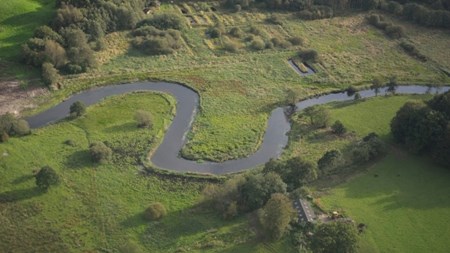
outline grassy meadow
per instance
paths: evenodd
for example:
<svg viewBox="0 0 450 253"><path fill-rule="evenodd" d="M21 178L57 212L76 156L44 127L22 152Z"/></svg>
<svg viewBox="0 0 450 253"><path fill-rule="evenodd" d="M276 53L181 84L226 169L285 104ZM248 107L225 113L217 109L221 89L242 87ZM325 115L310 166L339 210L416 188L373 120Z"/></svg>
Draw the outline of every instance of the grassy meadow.
<svg viewBox="0 0 450 253"><path fill-rule="evenodd" d="M341 185L331 188L320 200L321 205L329 210L338 210L344 212L359 223L367 224L367 229L361 237L359 245L359 252L448 252L450 248L446 235L450 234L450 222L448 218L450 211L449 185L450 173L447 169L435 166L426 160L406 154L402 150L389 155L381 161L368 168L368 172Z"/></svg>
<svg viewBox="0 0 450 253"><path fill-rule="evenodd" d="M271 249L284 252L290 252L289 244L283 241L272 245L259 244L245 217L227 223L217 214L197 207L201 191L206 182L184 179L170 178L166 179L151 175L145 176L140 173L139 160L158 143L173 116L175 101L166 95L143 92L126 95L115 96L89 108L86 115L72 121L65 121L34 131L32 135L21 138L13 138L7 143L0 144L0 172L2 176L0 180L0 249L4 252L129 252L122 247L136 248L145 252L172 252L176 251L203 252L215 252L219 251L240 252L250 249L257 249L261 252L267 252ZM36 189L33 173L45 164L55 168L61 179L60 185L51 189L45 194ZM91 161L88 151L89 143L95 141L108 141L114 151L112 164L98 165ZM168 215L160 221L148 222L143 219L142 214L146 207L153 201L158 201L164 204L168 210ZM151 130L138 128L133 118L134 112L139 109L149 110L154 116L154 125ZM71 140L73 145L66 144L66 140Z"/></svg>
<svg viewBox="0 0 450 253"><path fill-rule="evenodd" d="M319 180L313 187L316 191L317 201L324 210L332 211L336 210L346 214L358 223L363 223L367 225L367 230L361 235L359 245L359 252L448 252L449 248L446 238L442 235L450 233L449 221L446 217L450 214L450 199L446 193L450 190L447 182L450 178L450 171L435 165L429 160L408 154L399 147L389 147L388 155L384 158L369 165L357 168L352 172L333 176L323 180ZM352 142L357 140L371 132L375 132L385 140L388 144L392 143L389 124L398 109L407 101L429 99L431 95L405 95L401 96L383 96L357 101L326 104L330 112L331 123L339 119L347 128L349 132L343 137L338 137L330 133L330 129L312 130L308 128L304 118L295 120L290 136L290 144L283 157L300 156L315 163L327 150L338 149L345 149Z"/></svg>

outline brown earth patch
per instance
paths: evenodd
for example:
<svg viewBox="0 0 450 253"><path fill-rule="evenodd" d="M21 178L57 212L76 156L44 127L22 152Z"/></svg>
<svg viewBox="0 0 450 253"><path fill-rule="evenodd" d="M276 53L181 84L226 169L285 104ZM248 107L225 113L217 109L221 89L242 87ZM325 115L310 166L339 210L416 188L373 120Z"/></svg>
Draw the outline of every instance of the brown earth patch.
<svg viewBox="0 0 450 253"><path fill-rule="evenodd" d="M12 113L16 115L21 114L19 113L25 109L37 107L33 98L48 93L48 89L40 87L32 87L22 88L19 81L15 80L0 80L0 115L7 113Z"/></svg>

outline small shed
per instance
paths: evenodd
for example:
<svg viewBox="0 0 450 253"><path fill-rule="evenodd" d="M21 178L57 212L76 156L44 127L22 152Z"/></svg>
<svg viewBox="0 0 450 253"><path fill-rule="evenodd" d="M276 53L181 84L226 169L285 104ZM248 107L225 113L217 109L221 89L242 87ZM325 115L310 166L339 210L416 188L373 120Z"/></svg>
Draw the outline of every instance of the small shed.
<svg viewBox="0 0 450 253"><path fill-rule="evenodd" d="M310 204L307 200L303 199L298 199L294 201L293 204L298 216L298 222L314 222L316 218L316 216Z"/></svg>

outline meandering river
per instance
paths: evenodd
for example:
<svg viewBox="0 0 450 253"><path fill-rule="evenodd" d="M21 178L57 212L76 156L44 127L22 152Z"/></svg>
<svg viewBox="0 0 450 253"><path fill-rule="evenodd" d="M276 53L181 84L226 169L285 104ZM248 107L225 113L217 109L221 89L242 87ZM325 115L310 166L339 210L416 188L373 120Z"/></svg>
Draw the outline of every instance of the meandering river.
<svg viewBox="0 0 450 253"><path fill-rule="evenodd" d="M179 156L181 149L186 142L186 135L190 130L199 105L199 96L195 91L179 84L164 82L138 82L129 84L113 85L90 89L74 95L57 105L43 112L26 119L32 128L39 128L62 119L68 116L70 105L77 101L82 101L87 105L91 105L109 96L122 94L137 91L152 91L168 93L177 100L176 114L161 143L151 157L152 163L159 168L181 172L189 172L219 174L231 173L246 170L267 162L271 159L279 157L288 142L287 134L290 129L290 124L285 116L284 108L280 107L273 110L270 115L262 143L258 150L247 157L220 163L212 162L197 162L185 159ZM347 96L346 92L342 92L319 96L301 101L296 104L298 111L310 106L339 101L353 100L353 96ZM448 91L450 87L404 86L399 86L395 92L401 94L409 94L442 93ZM373 97L376 93L372 90L358 91L362 98ZM383 87L377 95L383 95L388 92Z"/></svg>

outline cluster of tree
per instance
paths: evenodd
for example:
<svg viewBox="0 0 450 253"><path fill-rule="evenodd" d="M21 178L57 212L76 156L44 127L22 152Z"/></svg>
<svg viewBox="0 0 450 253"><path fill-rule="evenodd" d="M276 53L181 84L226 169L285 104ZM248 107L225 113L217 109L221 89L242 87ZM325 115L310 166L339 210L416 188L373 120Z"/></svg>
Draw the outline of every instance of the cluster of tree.
<svg viewBox="0 0 450 253"><path fill-rule="evenodd" d="M381 15L376 14L372 14L367 17L367 21L372 25L384 31L388 36L392 38L397 39L401 38L405 36L404 28L403 27L399 25L395 25L390 22L385 21L383 16Z"/></svg>
<svg viewBox="0 0 450 253"><path fill-rule="evenodd" d="M427 102L406 102L391 121L391 129L394 139L399 143L404 144L412 152L420 154L431 153L437 162L445 166L450 168L450 91L440 95L437 95Z"/></svg>
<svg viewBox="0 0 450 253"><path fill-rule="evenodd" d="M174 14L162 14L160 15L155 15L152 17L141 21L137 24L136 29L131 33L134 37L132 44L134 47L139 49L148 55L169 54L173 53L182 46L181 35L180 30L185 29L185 24L182 18Z"/></svg>
<svg viewBox="0 0 450 253"><path fill-rule="evenodd" d="M93 50L101 50L103 47L103 38L105 34L119 30L132 29L144 14L142 10L147 6L151 4L151 1L145 0L120 0L116 1L96 0L56 0L57 9L56 14L49 26L43 26L36 29L33 37L24 44L22 52L24 62L42 69L42 76L45 83L49 85L57 83L60 77L58 73L80 73L96 66Z"/></svg>
<svg viewBox="0 0 450 253"><path fill-rule="evenodd" d="M319 224L314 230L313 235L309 246L312 251L316 253L328 253L337 252L348 253L357 252L357 239L358 241L357 231L354 225L350 223L338 222L332 222L328 223Z"/></svg>
<svg viewBox="0 0 450 253"><path fill-rule="evenodd" d="M279 175L273 172L262 173L243 175L234 177L228 180L223 185L207 185L203 191L204 203L208 204L221 213L224 219L229 219L234 217L241 213L255 211L260 222L261 231L268 239L273 240L279 239L289 230L291 221L295 220L295 213L292 206L292 202L286 195L287 186Z"/></svg>
<svg viewBox="0 0 450 253"><path fill-rule="evenodd" d="M22 136L30 134L31 132L28 122L26 120L17 118L13 115L9 113L7 113L3 115L0 115L0 142L7 142L10 136Z"/></svg>
<svg viewBox="0 0 450 253"><path fill-rule="evenodd" d="M401 16L407 19L422 25L433 27L450 28L450 3L447 1L415 1L403 0L401 1L391 1L387 3L382 4L381 7L384 10L396 15Z"/></svg>

